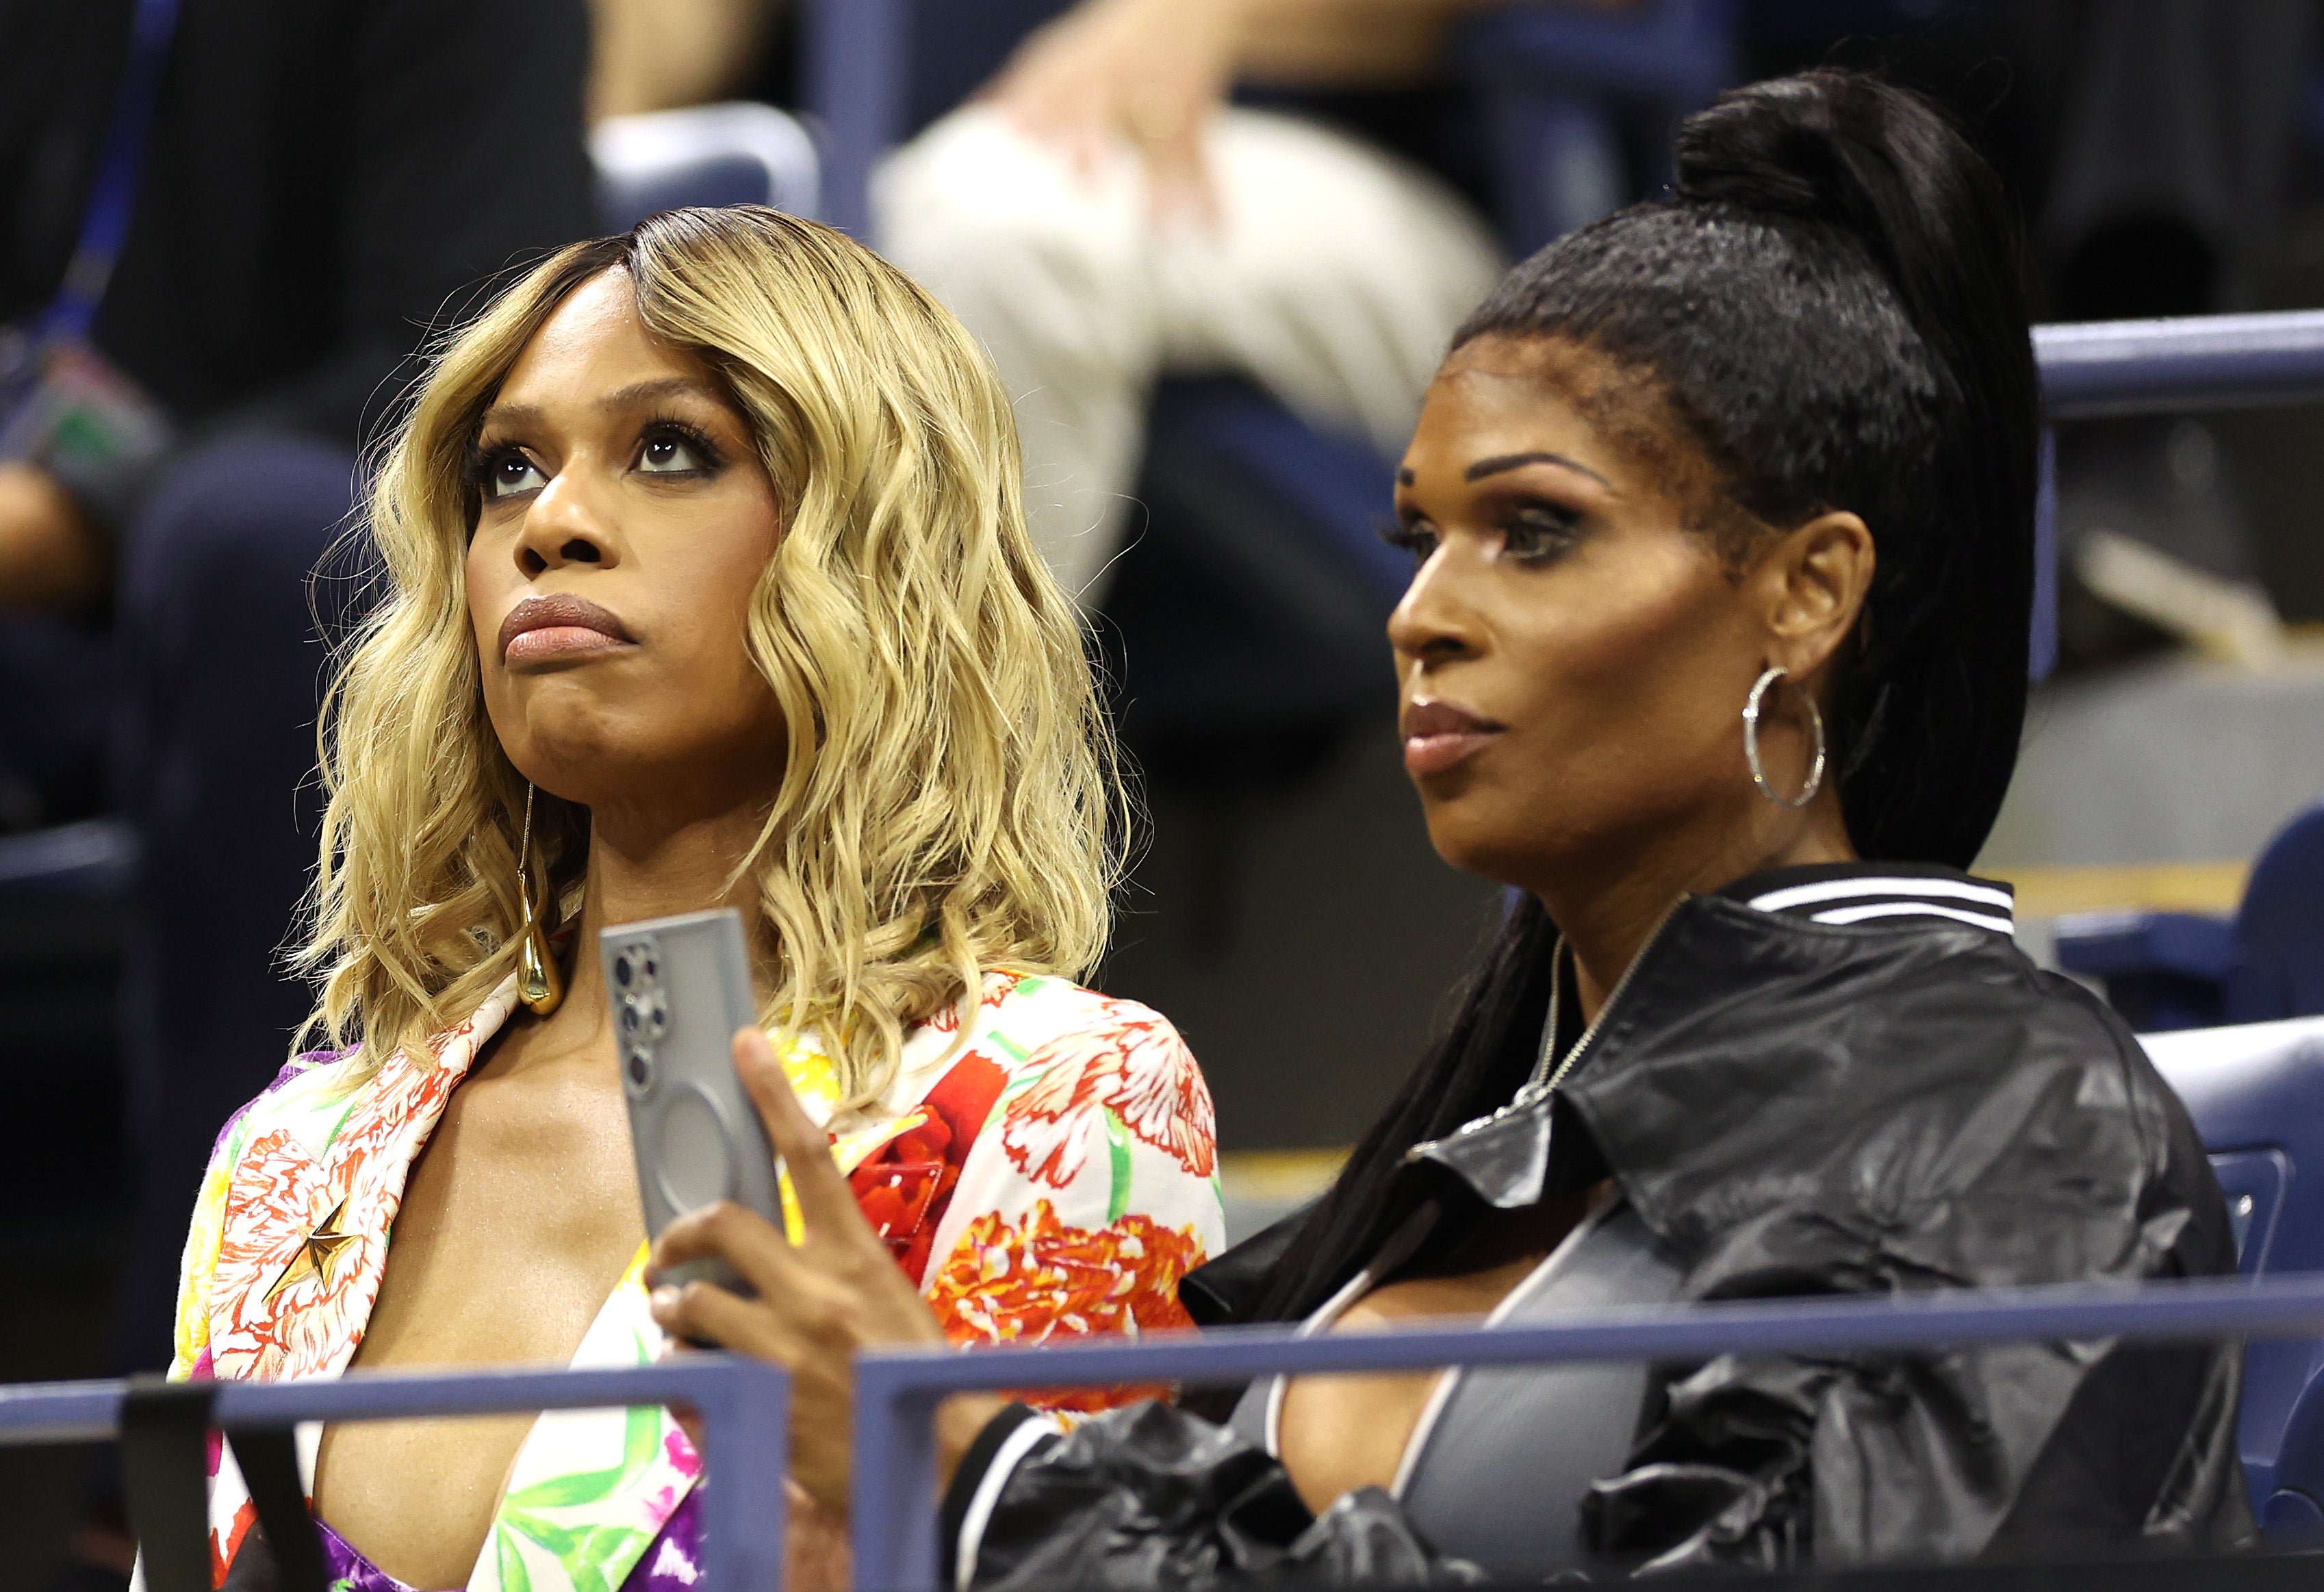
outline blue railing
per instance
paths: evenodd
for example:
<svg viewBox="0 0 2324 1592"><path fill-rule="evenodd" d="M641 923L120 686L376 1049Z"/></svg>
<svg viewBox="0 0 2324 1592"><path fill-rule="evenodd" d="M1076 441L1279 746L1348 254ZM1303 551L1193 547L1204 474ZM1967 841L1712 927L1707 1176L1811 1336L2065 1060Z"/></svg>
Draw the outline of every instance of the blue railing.
<svg viewBox="0 0 2324 1592"><path fill-rule="evenodd" d="M1424 1328L1305 1337L1280 1328L1231 1328L1142 1340L1099 1340L963 1354L927 1349L865 1355L856 1362L852 1533L855 1587L877 1592L915 1592L936 1587L936 1461L931 1424L937 1402L952 1393L1177 1382L1237 1382L1277 1373L1313 1374L1585 1361L1699 1361L1724 1355L1859 1351L2027 1340L2324 1335L2324 1275L2246 1283L2234 1279L2107 1287L2079 1286L1887 1298L1734 1303L1579 1312L1554 1326L1492 1328Z"/></svg>
<svg viewBox="0 0 2324 1592"><path fill-rule="evenodd" d="M2043 326L2034 332L2046 418L2052 421L2285 403L2324 398L2324 310L2294 311Z"/></svg>
<svg viewBox="0 0 2324 1592"><path fill-rule="evenodd" d="M1590 1361L1699 1361L1728 1354L1844 1353L2026 1340L2324 1336L2324 1275L2244 1282L2232 1279L2109 1287L2080 1286L1884 1298L1713 1304L1579 1312L1555 1325L1488 1329L1437 1328L1305 1337L1275 1327L964 1352L918 1350L864 1355L857 1360L852 1534L855 1586L876 1592L918 1592L936 1584L934 1410L951 1393L1161 1383L1234 1382L1277 1373L1309 1374ZM632 1369L354 1374L340 1379L218 1383L213 1417L222 1428L278 1428L303 1421L431 1417L647 1404L683 1404L700 1411L705 1423L705 1563L706 1592L770 1592L781 1583L788 1386L779 1371L716 1354ZM0 1445L103 1441L118 1434L121 1382L0 1386Z"/></svg>
<svg viewBox="0 0 2324 1592"><path fill-rule="evenodd" d="M689 1405L703 1416L705 1471L719 1479L703 1490L704 1556L706 1584L719 1592L777 1588L781 1578L788 1445L788 1379L779 1369L721 1355L705 1355L652 1366L618 1369L487 1371L450 1374L356 1373L343 1377L217 1384L212 1417L221 1428L280 1428L307 1421L456 1416L641 1405ZM0 1386L0 1446L101 1441L118 1436L124 1383L109 1381Z"/></svg>

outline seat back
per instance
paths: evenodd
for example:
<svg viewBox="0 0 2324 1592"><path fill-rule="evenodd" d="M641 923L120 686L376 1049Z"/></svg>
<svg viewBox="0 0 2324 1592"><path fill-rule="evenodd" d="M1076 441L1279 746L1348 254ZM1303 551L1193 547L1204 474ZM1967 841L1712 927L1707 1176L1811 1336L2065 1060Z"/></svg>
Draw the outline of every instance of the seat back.
<svg viewBox="0 0 2324 1592"><path fill-rule="evenodd" d="M2233 927L2236 964L2226 981L2227 1011L2229 1021L2246 1023L2324 1014L2324 804L2302 811L2274 837L2255 862Z"/></svg>
<svg viewBox="0 0 2324 1592"><path fill-rule="evenodd" d="M819 213L819 170L815 147L798 121L771 106L749 103L726 103L608 118L590 134L590 153L596 170L599 215L609 230L624 230L656 212L680 208L759 204L804 217Z"/></svg>
<svg viewBox="0 0 2324 1592"><path fill-rule="evenodd" d="M2324 1270L2324 1020L2312 1018L2147 1035L2141 1041L2185 1105L2211 1156L2235 1225L2242 1271L2246 1277ZM2324 1342L2291 1339L2254 1342L2247 1350L2239 1443L2258 1514L2271 1535L2289 1539L2324 1535Z"/></svg>

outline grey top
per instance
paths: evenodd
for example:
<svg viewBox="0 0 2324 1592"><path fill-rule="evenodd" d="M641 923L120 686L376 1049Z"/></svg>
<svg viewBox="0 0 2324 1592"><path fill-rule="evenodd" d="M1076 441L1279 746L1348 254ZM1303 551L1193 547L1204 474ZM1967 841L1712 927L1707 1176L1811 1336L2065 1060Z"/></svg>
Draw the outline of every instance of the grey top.
<svg viewBox="0 0 2324 1592"><path fill-rule="evenodd" d="M1619 1473L1637 1436L1647 1384L1647 1365L1617 1362L1451 1370L1443 1375L1410 1438L1392 1489L1412 1523L1439 1553L1472 1562L1498 1578L1534 1578L1584 1565L1579 1504L1591 1483ZM1682 1277L1628 1202L1618 1199L1585 1221L1495 1309L1486 1325L1541 1324L1568 1311L1671 1300ZM1231 1422L1237 1433L1279 1457L1277 1427L1285 1378L1256 1382L1239 1403ZM1379 1278L1390 1275L1424 1234L1399 1234L1382 1258L1305 1324L1307 1332L1323 1331Z"/></svg>

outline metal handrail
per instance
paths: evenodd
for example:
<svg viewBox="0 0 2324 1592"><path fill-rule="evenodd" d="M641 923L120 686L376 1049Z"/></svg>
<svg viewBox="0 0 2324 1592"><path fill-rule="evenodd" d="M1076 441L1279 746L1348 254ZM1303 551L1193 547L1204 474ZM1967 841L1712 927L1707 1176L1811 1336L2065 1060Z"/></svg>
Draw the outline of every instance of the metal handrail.
<svg viewBox="0 0 2324 1592"><path fill-rule="evenodd" d="M733 1356L705 1354L651 1366L599 1369L533 1369L452 1373L355 1372L340 1377L218 1382L211 1418L221 1428L280 1427L308 1421L455 1416L642 1405L683 1405L699 1411L704 1423L703 1464L719 1481L702 1493L706 1584L718 1592L772 1592L780 1586L788 1450L788 1382L780 1369ZM0 1386L0 1447L105 1440L117 1436L124 1382L103 1381Z"/></svg>
<svg viewBox="0 0 2324 1592"><path fill-rule="evenodd" d="M2324 310L2053 325L2036 328L2033 338L2042 375L2043 415L2051 421L2295 403L2324 398Z"/></svg>
<svg viewBox="0 0 2324 1592"><path fill-rule="evenodd" d="M976 1350L901 1350L868 1354L856 1359L852 1532L855 1586L879 1592L934 1587L936 1569L935 1405L952 1393L1184 1382L1235 1382L1273 1374L1315 1374L1586 1361L1697 1361L1725 1355L1880 1350L1989 1342L2114 1337L2296 1337L2324 1333L2324 1275L2246 1282L2235 1279L2104 1286L2079 1285L1893 1297L1711 1304L1581 1311L1554 1325L1474 1328L1422 1328L1308 1337L1283 1328L1226 1328L1146 1338Z"/></svg>

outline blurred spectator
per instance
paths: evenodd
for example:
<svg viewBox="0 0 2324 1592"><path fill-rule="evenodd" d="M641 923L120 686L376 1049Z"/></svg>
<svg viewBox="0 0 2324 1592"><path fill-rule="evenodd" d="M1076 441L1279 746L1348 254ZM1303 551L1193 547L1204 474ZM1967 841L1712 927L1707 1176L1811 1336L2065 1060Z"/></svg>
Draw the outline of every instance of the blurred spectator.
<svg viewBox="0 0 2324 1592"><path fill-rule="evenodd" d="M160 27L147 136L124 191L128 227L85 342L40 347L68 275L104 277L84 236L109 145L141 93L128 69L134 0L0 0L0 311L14 356L17 456L0 465L0 825L60 821L113 806L136 823L143 856L126 949L124 1049L138 1202L110 1360L117 1370L165 1365L183 1212L224 1117L272 1077L309 1003L277 955L316 854L315 719L326 634L356 616L366 559L358 548L309 595L309 578L348 517L361 445L392 405L420 338L487 275L592 230L581 110L588 34L580 0L385 0L354 7L290 0L145 0L141 27ZM132 445L91 451L23 418L72 385L97 392Z"/></svg>
<svg viewBox="0 0 2324 1592"><path fill-rule="evenodd" d="M1093 606L1122 532L1151 384L1164 373L1225 371L1252 376L1314 424L1367 435L1391 456L1407 440L1419 397L1453 327L1495 282L1501 262L1488 226L1436 175L1346 131L1307 117L1224 103L1239 79L1312 88L1382 88L1424 80L1438 70L1442 37L1459 0L1086 0L1030 37L977 99L931 127L890 162L874 190L882 248L936 291L987 343L1018 400L1034 528L1053 569Z"/></svg>
<svg viewBox="0 0 2324 1592"><path fill-rule="evenodd" d="M1013 5L1011 14L1052 14L983 88L898 153L881 173L874 197L881 248L931 288L987 343L1019 403L1033 529L1054 570L1092 606L1122 532L1151 384L1164 373L1219 372L1251 375L1315 424L1369 436L1393 455L1406 440L1421 391L1455 324L1495 281L1502 262L1485 220L1443 174L1389 147L1349 120L1227 104L1238 84L1370 105L1442 80L1446 30L1479 0L1084 0L1071 7ZM768 0L687 0L666 30L659 0L597 0L600 37L607 42L657 32L656 49L635 59L601 51L594 102L610 110L647 110L740 90L768 23ZM1000 14L972 23L945 19L947 34L1001 25Z"/></svg>

